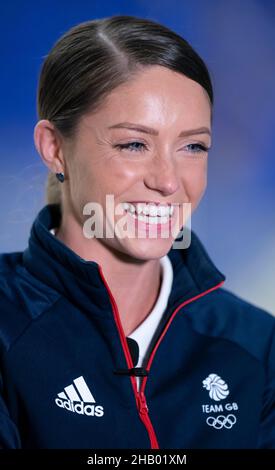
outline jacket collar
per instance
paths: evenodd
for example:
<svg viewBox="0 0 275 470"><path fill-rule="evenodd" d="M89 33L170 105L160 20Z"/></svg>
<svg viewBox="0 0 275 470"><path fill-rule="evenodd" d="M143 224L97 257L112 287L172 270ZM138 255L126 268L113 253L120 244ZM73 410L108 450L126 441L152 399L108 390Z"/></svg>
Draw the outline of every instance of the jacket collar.
<svg viewBox="0 0 275 470"><path fill-rule="evenodd" d="M96 262L84 260L49 232L51 229L59 226L61 219L60 205L52 204L44 207L38 214L32 226L29 239L29 245L23 254L23 262L28 271L45 284L64 295L73 303L90 312L92 303L94 313L100 316L112 313L109 295L100 274L100 267ZM172 307L179 303L204 292L225 280L225 276L213 264L195 233L191 231L191 245L186 249L171 249L168 254L173 266L174 276L172 290L169 299L168 306ZM104 274L104 266L102 269Z"/></svg>

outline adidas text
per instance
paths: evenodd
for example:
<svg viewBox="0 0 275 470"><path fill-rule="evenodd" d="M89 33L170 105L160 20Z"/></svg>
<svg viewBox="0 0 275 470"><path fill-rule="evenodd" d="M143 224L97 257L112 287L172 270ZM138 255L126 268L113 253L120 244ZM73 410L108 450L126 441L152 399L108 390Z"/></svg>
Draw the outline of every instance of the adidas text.
<svg viewBox="0 0 275 470"><path fill-rule="evenodd" d="M83 401L79 402L72 402L69 400L63 400L59 398L56 398L55 401L56 405L69 411L84 415L91 416L102 417L104 414L104 410L102 406L98 405L89 404L85 404Z"/></svg>

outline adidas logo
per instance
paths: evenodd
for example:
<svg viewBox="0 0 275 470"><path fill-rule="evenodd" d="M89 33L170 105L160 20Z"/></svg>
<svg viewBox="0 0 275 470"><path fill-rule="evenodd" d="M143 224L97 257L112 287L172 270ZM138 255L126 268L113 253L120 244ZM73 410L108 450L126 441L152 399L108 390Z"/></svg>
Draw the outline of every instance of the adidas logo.
<svg viewBox="0 0 275 470"><path fill-rule="evenodd" d="M96 401L86 383L82 375L74 380L73 379L73 384L66 386L63 391L57 395L59 397L55 399L56 405L69 411L84 415L91 416L102 417L104 414L104 410L103 406L95 405Z"/></svg>

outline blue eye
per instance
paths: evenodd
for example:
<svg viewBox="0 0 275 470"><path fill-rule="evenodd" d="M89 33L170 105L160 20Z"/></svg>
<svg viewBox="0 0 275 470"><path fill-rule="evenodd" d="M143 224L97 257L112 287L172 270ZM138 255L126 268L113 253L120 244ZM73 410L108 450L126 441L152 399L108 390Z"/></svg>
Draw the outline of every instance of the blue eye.
<svg viewBox="0 0 275 470"><path fill-rule="evenodd" d="M187 145L187 148L189 148L191 152L191 153L195 153L206 152L208 151L210 147L205 147L205 146L201 144L197 144L194 143Z"/></svg>
<svg viewBox="0 0 275 470"><path fill-rule="evenodd" d="M145 151L147 148L147 146L143 143L137 141L133 141L135 142L132 142L124 144L118 144L113 147L120 149L118 150L128 149L135 152L138 151ZM138 146L140 147L137 147Z"/></svg>
<svg viewBox="0 0 275 470"><path fill-rule="evenodd" d="M148 150L148 147L143 143L136 141L132 142L131 142L123 144L118 144L114 146L114 147L119 149L120 151L126 149L130 150L132 152L136 152ZM186 146L191 153L197 153L206 152L210 149L207 147L203 146L205 145L192 143Z"/></svg>

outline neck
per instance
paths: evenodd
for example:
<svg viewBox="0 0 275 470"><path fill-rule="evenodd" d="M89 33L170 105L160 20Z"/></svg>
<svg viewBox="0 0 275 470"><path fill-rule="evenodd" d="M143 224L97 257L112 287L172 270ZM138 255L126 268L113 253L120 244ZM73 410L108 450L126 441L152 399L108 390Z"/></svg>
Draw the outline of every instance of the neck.
<svg viewBox="0 0 275 470"><path fill-rule="evenodd" d="M133 332L151 311L158 297L161 284L161 267L159 259L147 260L140 260L133 258L105 243L104 239L98 239L96 238L88 239L84 237L82 229L81 222L77 221L73 216L63 212L61 224L56 233L56 237L79 256L88 261L95 261L102 267L103 273L116 302L120 316L121 323L126 336Z"/></svg>

